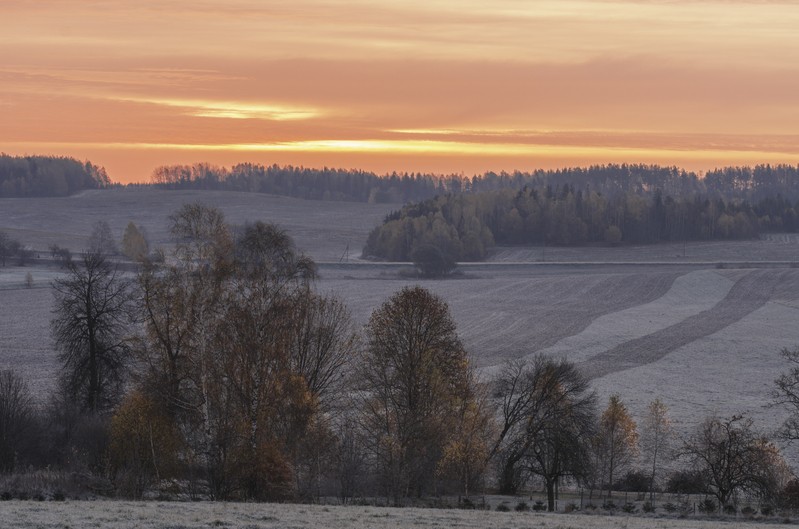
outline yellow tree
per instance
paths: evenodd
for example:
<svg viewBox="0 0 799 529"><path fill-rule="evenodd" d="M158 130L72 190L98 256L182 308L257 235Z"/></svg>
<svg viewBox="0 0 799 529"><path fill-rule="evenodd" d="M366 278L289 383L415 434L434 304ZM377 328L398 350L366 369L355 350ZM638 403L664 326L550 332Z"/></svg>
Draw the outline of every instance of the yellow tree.
<svg viewBox="0 0 799 529"><path fill-rule="evenodd" d="M596 439L597 461L597 469L608 487L608 498L611 495L615 478L623 472L629 469L638 454L638 438L637 425L630 415L626 407L621 400L619 395L615 394L609 398L608 406L601 415L598 435Z"/></svg>

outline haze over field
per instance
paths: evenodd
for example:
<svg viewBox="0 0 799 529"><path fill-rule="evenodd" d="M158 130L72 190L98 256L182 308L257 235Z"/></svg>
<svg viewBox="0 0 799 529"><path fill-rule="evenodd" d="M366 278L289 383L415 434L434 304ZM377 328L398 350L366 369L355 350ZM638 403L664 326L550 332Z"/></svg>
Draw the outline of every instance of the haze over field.
<svg viewBox="0 0 799 529"><path fill-rule="evenodd" d="M674 1L502 0L488 4L474 0L393 1L338 0L190 2L184 0L92 3L79 0L7 1L0 8L0 123L0 150L13 154L66 154L107 166L111 178L123 182L146 180L156 165L202 161L227 164L243 161L404 171L477 172L613 162L658 163L702 170L724 165L799 162L799 112L794 95L799 91L799 7L795 2L730 0Z"/></svg>

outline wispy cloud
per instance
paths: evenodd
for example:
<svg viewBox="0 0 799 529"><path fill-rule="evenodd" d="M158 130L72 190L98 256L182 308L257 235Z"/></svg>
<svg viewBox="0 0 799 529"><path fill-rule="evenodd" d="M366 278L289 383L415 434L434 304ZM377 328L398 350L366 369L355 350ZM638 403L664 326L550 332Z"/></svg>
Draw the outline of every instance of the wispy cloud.
<svg viewBox="0 0 799 529"><path fill-rule="evenodd" d="M222 101L187 99L152 98L115 96L108 99L127 102L156 105L174 108L184 109L189 116L234 119L257 119L275 121L306 120L321 116L323 112L310 108L304 108L287 105L238 101Z"/></svg>

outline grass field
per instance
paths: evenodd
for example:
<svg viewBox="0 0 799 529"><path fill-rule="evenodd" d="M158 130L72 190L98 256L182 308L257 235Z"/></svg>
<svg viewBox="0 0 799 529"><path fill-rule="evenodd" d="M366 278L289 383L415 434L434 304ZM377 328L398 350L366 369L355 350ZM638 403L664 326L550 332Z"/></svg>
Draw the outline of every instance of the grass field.
<svg viewBox="0 0 799 529"><path fill-rule="evenodd" d="M617 392L639 418L650 400L659 397L669 406L682 434L708 414L749 413L763 429L774 429L785 416L784 410L769 407L774 379L787 368L778 352L799 343L799 268L720 269L710 263L721 261L795 261L799 251L799 241L794 235L772 236L755 241L687 244L674 246L546 249L546 260L595 264L540 264L541 248L502 248L490 263L465 268L461 279L443 280L400 279L395 268L355 260L337 264L348 243L351 258L357 256L369 231L392 208L382 205L304 201L274 196L215 192L171 192L126 189L90 192L64 199L0 199L0 227L39 249L52 242L77 248L97 220L107 220L119 235L129 219L145 226L154 242L167 242L167 216L184 202L199 201L219 206L231 222L262 219L280 224L294 237L299 247L321 262L336 263L322 266L318 289L343 297L357 322L364 324L373 310L404 285L420 283L443 297L449 304L466 347L483 375L490 376L505 359L525 357L543 352L566 357L578 363L590 377L601 398ZM40 395L45 395L54 381L56 365L48 328L53 297L47 285L59 270L10 267L0 270L0 368L17 368ZM29 270L34 277L34 289L24 289L24 276ZM788 459L799 464L796 450L787 450ZM640 263L631 266L601 263Z"/></svg>
<svg viewBox="0 0 799 529"><path fill-rule="evenodd" d="M198 528L299 529L323 527L327 529L386 529L416 527L476 529L518 529L534 527L558 529L706 529L725 528L746 529L784 527L785 523L775 519L770 521L728 518L723 520L650 517L596 514L556 514L437 509L399 508L348 506L292 505L219 503L170 503L113 501L71 502L26 502L12 501L0 504L0 514L4 526L22 529L57 529L99 527L113 529L193 529Z"/></svg>

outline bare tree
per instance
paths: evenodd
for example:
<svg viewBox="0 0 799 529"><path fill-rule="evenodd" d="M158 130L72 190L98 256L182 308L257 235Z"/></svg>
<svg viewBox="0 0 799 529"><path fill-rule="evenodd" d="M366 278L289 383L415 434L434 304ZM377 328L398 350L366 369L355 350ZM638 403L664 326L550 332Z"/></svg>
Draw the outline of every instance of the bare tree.
<svg viewBox="0 0 799 529"><path fill-rule="evenodd" d="M293 371L302 375L311 394L316 398L323 410L330 410L334 398L344 393L345 375L344 368L349 365L357 350L358 340L349 311L342 301L334 297L323 297L308 291L301 291L293 304L291 349L290 358Z"/></svg>
<svg viewBox="0 0 799 529"><path fill-rule="evenodd" d="M538 475L544 480L547 490L549 510L554 510L555 488L557 481L565 477L582 478L590 472L590 441L596 429L596 398L587 380L571 362L538 355L531 362L517 361L508 363L496 383L494 393L500 404L502 425L492 453L499 454L501 463L500 478L501 490L515 492L529 474Z"/></svg>
<svg viewBox="0 0 799 529"><path fill-rule="evenodd" d="M126 337L130 316L131 302L129 284L100 252L87 252L79 263L69 263L67 277L56 279L53 283L55 298L54 318L51 323L52 333L59 351L59 359L63 366L61 382L84 411L93 413L109 410L120 397L128 354L128 344Z"/></svg>
<svg viewBox="0 0 799 529"><path fill-rule="evenodd" d="M791 415L783 424L778 434L782 438L787 441L792 442L799 440L799 346L792 349L785 348L781 350L781 355L785 358L789 365L789 370L781 375L775 382L776 386L774 393L774 398L776 403L785 407L791 411Z"/></svg>
<svg viewBox="0 0 799 529"><path fill-rule="evenodd" d="M10 370L2 370L0 374L0 471L5 472L13 471L19 462L20 456L30 445L30 437L34 428L34 406L32 397L27 385L16 373Z"/></svg>
<svg viewBox="0 0 799 529"><path fill-rule="evenodd" d="M655 399L648 406L642 429L641 441L642 451L651 470L649 481L650 499L653 499L657 473L661 459L667 454L670 447L673 435L673 430L667 407L660 399Z"/></svg>
<svg viewBox="0 0 799 529"><path fill-rule="evenodd" d="M117 255L118 251L117 245L109 224L105 221L99 221L94 224L93 229L88 241L88 252L101 254L107 257Z"/></svg>
<svg viewBox="0 0 799 529"><path fill-rule="evenodd" d="M686 440L681 452L701 474L709 490L718 500L720 505L727 505L737 492L750 493L771 501L789 480L790 472L777 447L764 436L753 429L752 420L738 415L727 419L710 417L701 424L693 436Z"/></svg>

